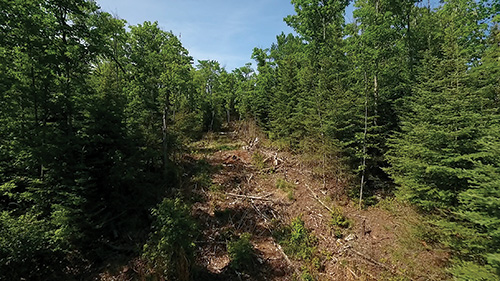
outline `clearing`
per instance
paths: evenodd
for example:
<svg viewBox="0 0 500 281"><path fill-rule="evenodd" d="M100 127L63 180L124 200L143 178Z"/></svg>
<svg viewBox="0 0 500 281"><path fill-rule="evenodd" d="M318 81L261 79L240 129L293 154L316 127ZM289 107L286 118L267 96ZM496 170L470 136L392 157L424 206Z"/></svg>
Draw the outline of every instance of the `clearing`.
<svg viewBox="0 0 500 281"><path fill-rule="evenodd" d="M192 214L198 220L202 235L196 242L196 280L444 280L448 277L444 271L449 255L448 251L433 244L422 233L429 232L429 226L423 223L420 215L409 206L391 199L384 199L376 205L359 210L357 204L345 194L349 184L341 178L324 178L316 172L313 166L305 164L301 156L274 149L259 131L249 125L229 132L207 134L201 141L191 144L189 154L184 156L185 165L191 173L183 175L184 181L179 191L192 201ZM302 256L290 252L286 245L282 245L287 227L299 216L312 239L308 255ZM238 270L231 266L226 243L239 237L244 233L250 233L250 239L255 251L253 262ZM113 273L107 272L100 275L101 280L119 280L142 279L141 263L136 259Z"/></svg>

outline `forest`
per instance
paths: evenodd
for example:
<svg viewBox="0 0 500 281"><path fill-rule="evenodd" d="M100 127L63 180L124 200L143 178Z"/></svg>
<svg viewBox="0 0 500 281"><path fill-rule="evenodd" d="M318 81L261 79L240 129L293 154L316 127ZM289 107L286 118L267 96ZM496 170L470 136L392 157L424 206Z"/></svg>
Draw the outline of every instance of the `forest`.
<svg viewBox="0 0 500 281"><path fill-rule="evenodd" d="M97 2L90 0L0 0L0 280L500 280L500 0L442 0L436 8L425 0L290 0L296 12L283 19L296 33L278 35L270 48L254 48L248 58L254 61L229 72L215 60L194 61L178 37L153 22L132 25L101 10ZM362 243L378 235L375 224L365 229L371 218L396 207L406 211L392 212L391 221L412 213L419 228L403 237L413 237L418 245L413 251L444 256L432 275L423 269L430 265L411 256L397 259L394 253L368 254ZM313 230L312 221L294 211L292 205L307 199L304 204L317 204L318 217L329 216L328 231ZM214 274L200 262L209 243L228 260L224 269ZM256 244L264 240L284 254L278 258L285 264L283 272L264 270L274 264ZM230 190L216 183L227 167L239 167L233 161L248 164ZM243 230L251 213L266 220L265 238ZM272 180L268 195L240 188ZM231 221L225 232L217 230L217 241L207 242L206 235L222 221ZM241 200L249 209L233 215L227 200ZM284 194L280 199L292 217L278 215L276 194ZM334 251L360 231L354 246L345 246L343 256ZM345 8L354 2L353 23L345 22ZM296 159L297 172L284 164L286 159ZM311 171L311 178L299 178L300 171ZM369 265L362 266L348 255L355 255ZM222 155L229 155L218 164L211 161ZM201 212L202 206L210 206L211 214ZM327 241L338 241L327 248Z"/></svg>

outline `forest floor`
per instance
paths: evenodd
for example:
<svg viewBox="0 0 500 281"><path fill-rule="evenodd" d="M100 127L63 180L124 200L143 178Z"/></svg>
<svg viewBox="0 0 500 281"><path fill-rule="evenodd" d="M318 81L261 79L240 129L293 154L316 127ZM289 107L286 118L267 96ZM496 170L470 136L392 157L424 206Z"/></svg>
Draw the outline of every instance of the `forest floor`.
<svg viewBox="0 0 500 281"><path fill-rule="evenodd" d="M345 194L349 184L339 178L325 178L316 172L314 167L304 164L302 156L275 149L255 130L241 128L232 132L207 134L202 140L190 145L190 153L184 156L185 163L192 166L192 173L184 175L185 180L179 190L192 201L192 214L197 220L202 233L196 242L196 280L444 280L448 277L445 272L449 254L447 250L431 243L423 233L429 233L428 227L418 213L406 204L390 199L383 199L376 205L359 210L358 205ZM314 237L313 258L299 258L285 253L287 248L281 246L277 233L299 216L304 222L305 227ZM255 250L253 264L240 271L230 266L230 259L226 244L244 233L251 233L250 240ZM350 225L345 228L337 226L332 221L332 213L344 215ZM101 280L129 280L130 274L107 274L101 274ZM123 268L135 270L132 263Z"/></svg>

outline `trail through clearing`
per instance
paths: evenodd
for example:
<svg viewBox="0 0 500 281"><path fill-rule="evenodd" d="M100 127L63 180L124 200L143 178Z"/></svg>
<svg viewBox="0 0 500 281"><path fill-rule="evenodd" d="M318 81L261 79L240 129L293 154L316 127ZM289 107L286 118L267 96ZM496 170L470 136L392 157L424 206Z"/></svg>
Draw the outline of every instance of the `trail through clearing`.
<svg viewBox="0 0 500 281"><path fill-rule="evenodd" d="M203 240L197 243L197 264L206 269L207 279L230 280L295 280L310 263L287 257L272 234L279 226L289 224L292 219L300 215L306 226L318 239L316 247L320 264L315 267L313 275L320 280L382 280L392 277L398 277L402 280L438 280L443 279L439 272L432 272L433 268L443 264L447 256L418 246L413 251L412 263L405 264L402 260L391 262L394 246L398 239L395 235L402 232L399 220L386 211L376 208L359 211L345 195L341 180L329 180L324 187L322 177L315 175L310 167L305 167L298 157L286 152L281 152L259 145L257 137L252 136L251 141L243 142L235 136L241 135L235 132L221 135L213 135L193 145L194 159L207 161L214 168L209 189L198 188L192 191L204 199L194 204L193 213L201 223L203 231ZM241 273L234 270L229 266L230 260L226 247L226 242L246 232L252 234L252 242L257 252L257 263L249 273ZM351 227L345 230L336 230L331 224L331 212L340 209L351 222ZM427 273L424 267L418 268L418 276L413 273L413 266L418 266L419 260L428 264L431 271ZM276 187L280 181L290 184L287 190Z"/></svg>
<svg viewBox="0 0 500 281"><path fill-rule="evenodd" d="M379 204L362 210L345 194L348 187L345 180L331 176L326 178L319 174L314 164L308 164L298 155L276 150L264 145L263 136L243 131L207 134L203 139L190 145L190 152L183 156L184 173L179 189L168 191L174 195L180 195L192 204L192 214L198 222L201 234L195 244L195 265L193 269L193 280L396 280L447 280L445 269L449 255L448 251L423 240L422 233L428 232L420 214L407 205L391 199L382 200ZM314 237L313 258L299 259L286 254L286 245L281 245L276 233L291 223L296 217L301 217L305 227ZM126 264L109 268L99 275L99 280L148 280L148 269L144 260L137 256ZM231 261L227 248L228 242L234 241L244 233L250 233L250 241L256 253L254 261L244 269L238 270L231 266ZM343 215L349 221L347 229L332 225L332 212Z"/></svg>

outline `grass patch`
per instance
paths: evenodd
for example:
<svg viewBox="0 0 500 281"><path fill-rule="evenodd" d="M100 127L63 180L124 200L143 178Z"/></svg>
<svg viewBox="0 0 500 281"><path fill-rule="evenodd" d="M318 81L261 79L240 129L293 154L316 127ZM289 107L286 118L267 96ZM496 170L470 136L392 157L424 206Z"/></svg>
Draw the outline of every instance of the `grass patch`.
<svg viewBox="0 0 500 281"><path fill-rule="evenodd" d="M281 190L282 190L287 193L287 198L290 200L294 200L295 185L283 179L279 178L276 181L276 187Z"/></svg>
<svg viewBox="0 0 500 281"><path fill-rule="evenodd" d="M431 218L418 213L414 208L407 203L393 198L387 198L379 202L376 206L381 209L385 210L393 216L396 227L392 230L397 238L388 249L390 256L390 260L392 264L397 264L401 271L405 273L405 279L390 279L393 280L412 280L424 277L433 280L444 280L449 278L446 269L449 249L437 241L444 241L442 230L431 222ZM422 272L422 268L425 268L425 272Z"/></svg>
<svg viewBox="0 0 500 281"><path fill-rule="evenodd" d="M240 148L240 145L234 144L221 144L214 147L215 152L216 151L224 151L235 150Z"/></svg>
<svg viewBox="0 0 500 281"><path fill-rule="evenodd" d="M245 144L240 141L236 141L225 135L220 135L213 133L207 133L202 140L195 142L191 143L190 146L191 154L198 154L205 155L212 154L219 151L237 150Z"/></svg>
<svg viewBox="0 0 500 281"><path fill-rule="evenodd" d="M262 170L265 168L266 168L265 160L265 156L261 153L257 151L253 153L252 158L252 163L258 170Z"/></svg>

